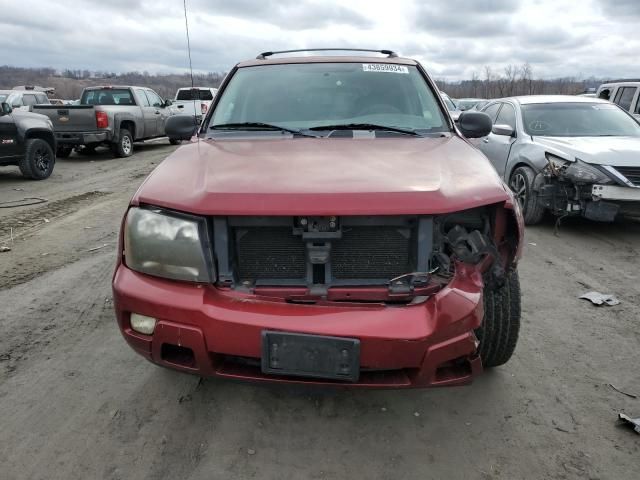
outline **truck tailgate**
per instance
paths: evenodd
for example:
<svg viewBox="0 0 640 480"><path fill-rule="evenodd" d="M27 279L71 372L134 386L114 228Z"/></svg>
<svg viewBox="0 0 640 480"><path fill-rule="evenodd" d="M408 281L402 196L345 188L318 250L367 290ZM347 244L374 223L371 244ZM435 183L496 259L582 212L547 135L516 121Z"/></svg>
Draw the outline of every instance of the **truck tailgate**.
<svg viewBox="0 0 640 480"><path fill-rule="evenodd" d="M88 132L98 130L96 122L95 111L93 105L36 105L32 107L32 112L46 115L51 119L55 132Z"/></svg>

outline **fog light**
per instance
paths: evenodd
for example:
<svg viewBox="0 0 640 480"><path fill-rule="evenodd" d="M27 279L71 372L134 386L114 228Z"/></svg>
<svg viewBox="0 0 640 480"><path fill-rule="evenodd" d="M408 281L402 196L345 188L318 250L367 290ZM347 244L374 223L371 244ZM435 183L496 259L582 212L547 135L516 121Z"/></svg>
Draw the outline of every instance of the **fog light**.
<svg viewBox="0 0 640 480"><path fill-rule="evenodd" d="M131 313L130 319L130 323L133 330L140 333L144 334L149 335L153 334L155 327L156 323L156 319L151 317L146 316L134 313Z"/></svg>

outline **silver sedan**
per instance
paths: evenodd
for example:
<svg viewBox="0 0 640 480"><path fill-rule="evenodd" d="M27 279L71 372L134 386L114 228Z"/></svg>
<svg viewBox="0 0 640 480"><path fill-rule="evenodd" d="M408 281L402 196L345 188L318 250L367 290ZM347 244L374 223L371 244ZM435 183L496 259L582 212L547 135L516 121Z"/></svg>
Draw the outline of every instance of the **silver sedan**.
<svg viewBox="0 0 640 480"><path fill-rule="evenodd" d="M578 215L597 221L612 221L619 215L640 216L640 125L631 115L612 103L593 97L559 96L527 96L499 99L489 103L481 110L490 116L494 124L492 132L487 137L471 140L490 160L499 174L509 185L521 206L527 224L539 223L547 210L558 216Z"/></svg>

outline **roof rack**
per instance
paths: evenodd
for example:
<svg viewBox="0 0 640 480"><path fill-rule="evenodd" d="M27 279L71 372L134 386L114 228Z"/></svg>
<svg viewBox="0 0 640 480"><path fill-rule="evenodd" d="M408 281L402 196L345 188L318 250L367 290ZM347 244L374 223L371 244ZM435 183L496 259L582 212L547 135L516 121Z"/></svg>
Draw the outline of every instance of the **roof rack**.
<svg viewBox="0 0 640 480"><path fill-rule="evenodd" d="M299 49L279 51L270 51L264 52L258 55L255 59L261 60L265 60L267 57L278 54L305 52L332 51L350 51L365 52L380 53L388 56L388 58L393 58L398 57L397 53L390 50L385 49L381 50L367 49L339 48L320 48L316 49Z"/></svg>

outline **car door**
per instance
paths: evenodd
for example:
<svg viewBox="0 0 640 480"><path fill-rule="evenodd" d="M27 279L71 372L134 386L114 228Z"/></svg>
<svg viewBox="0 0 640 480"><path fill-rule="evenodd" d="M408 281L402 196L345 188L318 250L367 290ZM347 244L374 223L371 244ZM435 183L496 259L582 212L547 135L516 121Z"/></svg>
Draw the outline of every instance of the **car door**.
<svg viewBox="0 0 640 480"><path fill-rule="evenodd" d="M18 132L12 114L6 114L4 115L0 115L0 159L5 159L19 155L21 147L18 141Z"/></svg>
<svg viewBox="0 0 640 480"><path fill-rule="evenodd" d="M169 109L165 107L164 102L159 95L158 95L152 90L148 89L146 92L152 107L154 107L154 113L156 117L156 131L155 136L159 136L164 135L164 126L166 119L170 114Z"/></svg>
<svg viewBox="0 0 640 480"><path fill-rule="evenodd" d="M142 138L146 138L155 136L157 131L157 121L156 108L152 107L150 101L147 96L144 89L140 88L133 89L140 106L144 122L144 130L141 136Z"/></svg>
<svg viewBox="0 0 640 480"><path fill-rule="evenodd" d="M634 86L626 86L619 88L615 95L614 99L614 103L618 104L622 108L628 112L632 113L631 107L633 100L636 96L638 88Z"/></svg>
<svg viewBox="0 0 640 480"><path fill-rule="evenodd" d="M503 102L493 126L509 126L513 132L513 135L496 134L493 130L488 136L483 139L481 149L489 159L500 176L504 177L506 164L508 160L511 147L515 141L516 135L516 113L515 108L511 103Z"/></svg>

